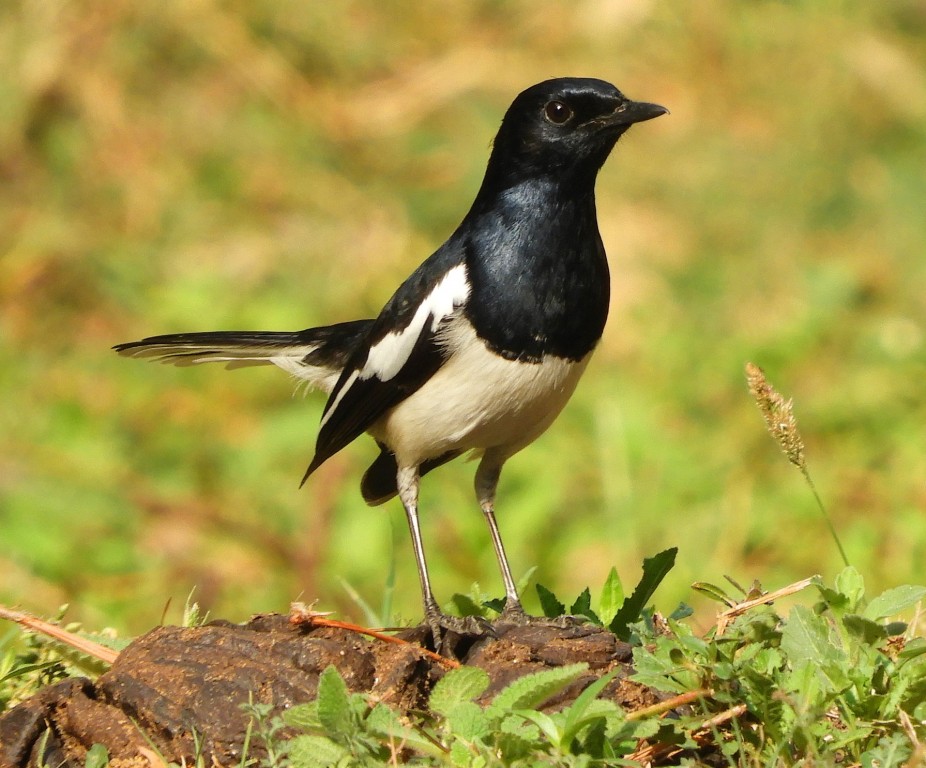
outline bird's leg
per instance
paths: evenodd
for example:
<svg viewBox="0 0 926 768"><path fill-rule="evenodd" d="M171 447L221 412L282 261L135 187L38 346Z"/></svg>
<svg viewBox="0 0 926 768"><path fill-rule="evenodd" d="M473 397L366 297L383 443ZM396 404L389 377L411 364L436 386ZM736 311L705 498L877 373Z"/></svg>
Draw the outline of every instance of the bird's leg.
<svg viewBox="0 0 926 768"><path fill-rule="evenodd" d="M502 617L520 619L525 616L507 558L495 516L494 507L496 490L503 461L493 457L487 452L477 469L475 481L476 496L488 525L504 585L506 594L506 600Z"/></svg>
<svg viewBox="0 0 926 768"><path fill-rule="evenodd" d="M432 633L435 651L454 653L454 647L445 648L443 630L449 630L457 635L478 637L493 633L491 626L482 617L472 616L460 618L445 615L440 609L431 589L429 576L419 524L418 506L419 472L418 467L404 467L398 469L397 478L398 493L406 513L412 540L420 582L426 622Z"/></svg>
<svg viewBox="0 0 926 768"><path fill-rule="evenodd" d="M419 577L426 621L434 634L435 644L440 642L440 623L442 614L432 592L419 524L418 508L419 472L416 466L399 468L397 475L398 494L403 505L409 526Z"/></svg>

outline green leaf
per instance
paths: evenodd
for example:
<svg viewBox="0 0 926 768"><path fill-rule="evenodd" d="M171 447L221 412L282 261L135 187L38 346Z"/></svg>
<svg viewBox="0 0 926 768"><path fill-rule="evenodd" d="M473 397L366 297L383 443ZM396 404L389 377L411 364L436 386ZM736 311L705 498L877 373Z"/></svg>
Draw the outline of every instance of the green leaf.
<svg viewBox="0 0 926 768"><path fill-rule="evenodd" d="M347 735L352 733L354 724L349 692L344 681L334 666L330 664L320 675L318 684L317 701L318 718L323 728L328 732L334 735Z"/></svg>
<svg viewBox="0 0 926 768"><path fill-rule="evenodd" d="M527 588L540 566L535 565L528 568L521 578L518 579L516 586L519 594L523 594Z"/></svg>
<svg viewBox="0 0 926 768"><path fill-rule="evenodd" d="M493 598L485 600L482 604L485 608L500 614L504 610L506 603L506 598ZM485 611L483 611L481 615L485 615Z"/></svg>
<svg viewBox="0 0 926 768"><path fill-rule="evenodd" d="M601 591L597 612L602 624L608 626L625 600L624 590L616 568L612 567L609 572Z"/></svg>
<svg viewBox="0 0 926 768"><path fill-rule="evenodd" d="M843 617L843 624L851 635L863 643L869 645L873 645L887 636L886 628L881 624L872 620L856 614L851 614Z"/></svg>
<svg viewBox="0 0 926 768"><path fill-rule="evenodd" d="M575 737L582 726L581 724L585 713L596 698L607 685L617 675L618 669L607 673L586 687L565 712L565 720L563 728L564 738L568 744Z"/></svg>
<svg viewBox="0 0 926 768"><path fill-rule="evenodd" d="M547 714L534 710L516 710L513 714L520 716L529 721L535 724L553 745L560 747L562 740L562 732L554 719Z"/></svg>
<svg viewBox="0 0 926 768"><path fill-rule="evenodd" d="M846 598L848 602L847 609L850 611L856 611L860 603L864 597L864 580L860 572L854 566L847 566L838 574L835 580L835 585L838 592Z"/></svg>
<svg viewBox="0 0 926 768"><path fill-rule="evenodd" d="M631 595L624 602L621 608L609 625L609 629L623 640L629 639L629 625L637 621L656 589L674 565L678 547L673 547L643 561L643 576Z"/></svg>
<svg viewBox="0 0 926 768"><path fill-rule="evenodd" d="M291 727L298 728L304 731L314 731L321 730L322 726L318 716L318 708L317 701L296 705L282 712L282 718L285 723Z"/></svg>
<svg viewBox="0 0 926 768"><path fill-rule="evenodd" d="M906 643L904 647L898 655L898 659L904 661L916 658L917 657L926 654L926 638L922 637L915 637Z"/></svg>
<svg viewBox="0 0 926 768"><path fill-rule="evenodd" d="M587 586L578 597L569 610L569 614L577 616L585 616L593 619L596 623L600 623L597 617L594 613L591 607L591 597L589 588Z"/></svg>
<svg viewBox="0 0 926 768"><path fill-rule="evenodd" d="M544 616L550 618L554 618L562 616L566 614L566 607L551 591L541 584L537 584L536 589Z"/></svg>
<svg viewBox="0 0 926 768"><path fill-rule="evenodd" d="M803 606L796 606L792 609L782 632L781 647L795 665L800 662L808 661L816 665L830 665L840 660L843 655L842 650L835 645L830 636L829 627L825 619Z"/></svg>
<svg viewBox="0 0 926 768"><path fill-rule="evenodd" d="M344 747L336 743L326 736L318 735L299 735L287 742L287 751L292 768L321 768L333 765L350 756L350 752Z"/></svg>
<svg viewBox="0 0 926 768"><path fill-rule="evenodd" d="M909 740L902 732L895 732L880 739L876 747L862 754L860 762L864 768L891 768L904 765L911 756L912 748Z"/></svg>
<svg viewBox="0 0 926 768"><path fill-rule="evenodd" d="M429 699L429 704L432 711L446 716L459 704L463 702L470 702L479 696L489 687L489 676L482 668L462 666L447 673L434 687Z"/></svg>
<svg viewBox="0 0 926 768"><path fill-rule="evenodd" d="M87 752L85 758L85 768L106 768L109 764L109 757L107 749L103 744L95 743L91 747Z"/></svg>
<svg viewBox="0 0 926 768"><path fill-rule="evenodd" d="M497 756L501 758L501 763L497 760L492 761L489 765L511 765L517 761L525 759L536 752L539 735L536 731L536 727L530 726L535 731L526 736L521 733L510 730L502 730L494 734L494 745Z"/></svg>
<svg viewBox="0 0 926 768"><path fill-rule="evenodd" d="M451 598L450 602L458 615L463 616L485 616L485 611L482 605L477 603L471 596L460 593L455 593Z"/></svg>
<svg viewBox="0 0 926 768"><path fill-rule="evenodd" d="M497 694L490 705L492 716L497 719L506 713L515 710L536 708L546 700L560 691L583 675L588 669L587 663L580 663L539 671L517 679Z"/></svg>
<svg viewBox="0 0 926 768"><path fill-rule="evenodd" d="M469 745L460 740L454 740L450 745L450 754L451 764L455 766L460 766L460 768L468 768L474 765L474 753Z"/></svg>
<svg viewBox="0 0 926 768"><path fill-rule="evenodd" d="M926 586L904 585L886 591L872 599L862 614L865 618L875 620L893 616L923 600L926 595Z"/></svg>
<svg viewBox="0 0 926 768"><path fill-rule="evenodd" d="M404 738L409 730L401 721L397 712L382 702L378 702L370 711L364 721L364 725L366 730L380 736L392 736Z"/></svg>
<svg viewBox="0 0 926 768"><path fill-rule="evenodd" d="M458 704L452 708L446 716L447 723L453 736L471 741L487 737L491 731L489 718L484 709L472 701L465 701Z"/></svg>
<svg viewBox="0 0 926 768"><path fill-rule="evenodd" d="M567 751L585 728L595 728L599 724L603 727L620 724L623 719L623 713L614 702L605 700L595 699L584 711L582 716L572 721L568 728L564 727L562 743L563 751Z"/></svg>
<svg viewBox="0 0 926 768"><path fill-rule="evenodd" d="M383 702L379 702L372 709L363 722L364 730L381 741L391 741L401 743L422 753L436 757L441 757L444 753L440 746L417 730L409 727L403 723L398 713ZM454 731L455 735L460 736L463 734Z"/></svg>
<svg viewBox="0 0 926 768"><path fill-rule="evenodd" d="M714 584L707 582L698 581L691 584L691 589L701 593L707 597L728 607L733 607L737 601L731 598L724 589Z"/></svg>

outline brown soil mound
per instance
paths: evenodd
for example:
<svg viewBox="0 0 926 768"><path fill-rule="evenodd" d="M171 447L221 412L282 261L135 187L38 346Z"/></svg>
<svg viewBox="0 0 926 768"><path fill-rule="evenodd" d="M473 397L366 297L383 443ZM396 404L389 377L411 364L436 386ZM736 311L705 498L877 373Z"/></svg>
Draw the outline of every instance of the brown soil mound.
<svg viewBox="0 0 926 768"><path fill-rule="evenodd" d="M431 688L448 670L447 664L426 655L419 644L430 636L426 628L411 629L403 635L409 644L390 644L343 629L293 624L285 615L260 616L241 626L217 621L198 628L160 627L142 636L121 652L111 669L94 682L83 678L66 680L45 689L0 717L0 768L10 768L37 764L82 768L88 748L97 743L108 748L112 766L147 766L155 753L172 762L192 761L198 743L206 764L237 765L249 720L239 705L250 700L272 704L277 711L315 698L320 673L331 664L337 668L352 692L367 692L401 710L425 708ZM459 641L453 651L462 663L485 668L492 682L483 699L487 700L513 680L528 673L581 661L589 663L589 672L546 706L554 709L570 701L593 680L616 667L622 670L601 694L631 711L657 702L657 694L629 680L630 648L608 631L592 626L558 627L537 623L523 626L496 624L494 636ZM260 756L260 746L251 745L250 755Z"/></svg>

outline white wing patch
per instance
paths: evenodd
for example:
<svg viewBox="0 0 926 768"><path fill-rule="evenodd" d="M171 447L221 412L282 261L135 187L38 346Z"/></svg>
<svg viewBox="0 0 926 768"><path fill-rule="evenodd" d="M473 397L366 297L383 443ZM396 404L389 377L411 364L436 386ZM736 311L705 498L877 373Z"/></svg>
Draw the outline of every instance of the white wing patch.
<svg viewBox="0 0 926 768"><path fill-rule="evenodd" d="M436 331L441 322L469 297L470 289L465 265L460 264L449 271L420 304L410 322L404 329L386 334L382 339L371 346L363 369L351 373L322 418L321 427L325 424L337 408L343 397L357 379L367 380L375 376L379 380L385 382L395 378L406 364L430 316L431 320L431 332Z"/></svg>
<svg viewBox="0 0 926 768"><path fill-rule="evenodd" d="M366 363L360 374L360 379L368 379L375 375L380 381L388 381L395 377L407 362L429 316L432 318L431 331L435 331L442 320L453 312L455 308L466 300L470 289L467 278L465 265L459 265L448 272L419 306L408 326L401 331L388 333L385 337L371 347Z"/></svg>

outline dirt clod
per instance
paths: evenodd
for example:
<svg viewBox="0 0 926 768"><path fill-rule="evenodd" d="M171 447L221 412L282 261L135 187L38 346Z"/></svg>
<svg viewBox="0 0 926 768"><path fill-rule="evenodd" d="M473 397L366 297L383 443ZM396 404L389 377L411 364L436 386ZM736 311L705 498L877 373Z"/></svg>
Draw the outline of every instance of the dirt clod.
<svg viewBox="0 0 926 768"><path fill-rule="evenodd" d="M352 692L366 692L402 711L424 708L431 688L446 672L446 666L423 655L418 646L388 644L345 629L291 624L287 616L266 614L241 625L219 621L197 628L159 627L142 636L122 651L111 668L95 682L72 678L45 689L0 717L0 768L42 764L76 768L83 765L88 748L96 743L106 746L113 766L137 766L139 757L153 748L169 762L192 761L198 748L209 763L230 764L238 761L249 720L240 705L249 701L271 704L277 712L315 698L320 673L334 664ZM631 710L657 702L657 694L628 680L630 648L607 631L589 626L558 627L542 624L496 625L495 636L456 644L461 663L485 668L492 682L483 699L487 700L512 681L528 673L582 661L589 663L589 672L546 706L557 707L569 702L594 679L616 667L621 671L602 694ZM412 628L404 636L411 641L429 634ZM259 746L251 745L251 755L259 755Z"/></svg>

